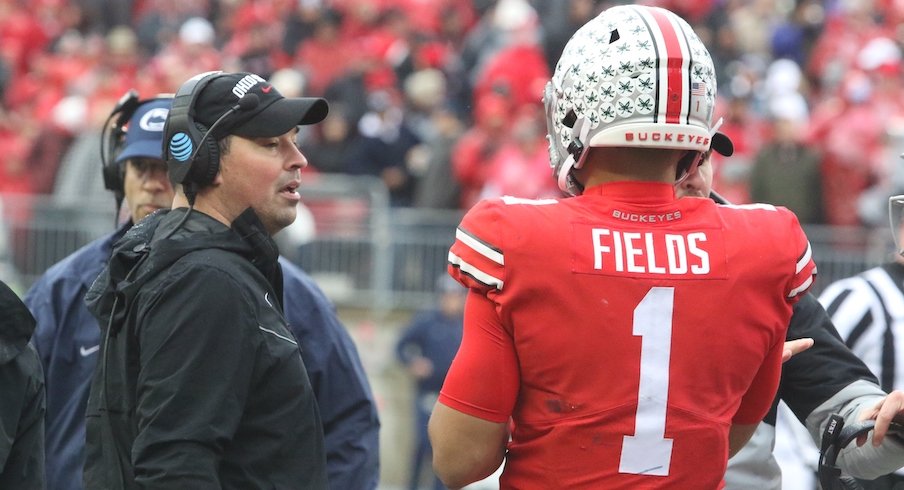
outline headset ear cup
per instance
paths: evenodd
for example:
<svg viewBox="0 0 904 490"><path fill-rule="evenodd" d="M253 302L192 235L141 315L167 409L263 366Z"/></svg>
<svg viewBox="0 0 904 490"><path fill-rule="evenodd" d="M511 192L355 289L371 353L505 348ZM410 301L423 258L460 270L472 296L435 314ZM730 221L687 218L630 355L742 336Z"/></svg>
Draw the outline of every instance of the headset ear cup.
<svg viewBox="0 0 904 490"><path fill-rule="evenodd" d="M102 172L105 188L118 194L123 192L123 172L120 164L108 160L103 163ZM116 134L112 135L107 154L113 156L118 155L122 148L124 140L124 132L119 131L120 134Z"/></svg>
<svg viewBox="0 0 904 490"><path fill-rule="evenodd" d="M206 138L199 142L198 152L195 158L191 163L192 167L190 172L191 180L201 187L208 185L213 182L219 170L219 149L217 141L212 138ZM195 126L199 134L204 135L207 131L206 126L196 122Z"/></svg>

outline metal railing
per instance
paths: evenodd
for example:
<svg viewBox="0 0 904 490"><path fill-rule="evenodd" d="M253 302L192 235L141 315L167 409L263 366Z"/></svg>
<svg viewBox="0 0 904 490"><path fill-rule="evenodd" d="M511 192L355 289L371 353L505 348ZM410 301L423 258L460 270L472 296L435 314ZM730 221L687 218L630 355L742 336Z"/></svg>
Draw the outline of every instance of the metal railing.
<svg viewBox="0 0 904 490"><path fill-rule="evenodd" d="M275 236L283 254L308 271L337 305L374 310L377 314L396 309L412 309L431 304L434 299L436 277L444 273L448 250L454 239L455 228L462 216L462 212L390 208L387 190L377 178L323 175L306 178L300 190L304 205L296 224ZM24 292L47 268L83 245L113 230L112 196L107 204L91 199L81 208L57 203L51 198L0 194L0 276ZM886 229L843 228L819 226L805 226L820 273L813 292L818 292L832 281L854 274L887 260L892 249L890 232Z"/></svg>

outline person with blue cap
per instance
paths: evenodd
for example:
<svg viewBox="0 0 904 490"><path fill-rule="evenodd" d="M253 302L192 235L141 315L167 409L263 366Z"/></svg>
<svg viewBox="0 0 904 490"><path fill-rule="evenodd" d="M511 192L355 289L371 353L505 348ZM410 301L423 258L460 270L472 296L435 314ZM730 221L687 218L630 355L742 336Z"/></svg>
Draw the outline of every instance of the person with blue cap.
<svg viewBox="0 0 904 490"><path fill-rule="evenodd" d="M166 165L162 158L161 143L164 123L172 102L172 96L167 94L141 101L134 92L129 92L114 109L102 133L102 169L105 187L115 193L117 214L121 209L129 216L115 231L88 244L49 268L29 289L24 300L37 322L32 342L39 353L45 374L47 391L45 457L46 487L60 490L81 489L85 439L85 409L91 377L96 364L100 340L100 328L83 303L85 293L109 259L113 245L129 228L156 210L171 208L174 190L166 175Z"/></svg>
<svg viewBox="0 0 904 490"><path fill-rule="evenodd" d="M37 321L33 342L39 353L47 381L46 441L45 445L47 489L81 489L85 439L85 408L88 398L88 389L97 359L100 330L84 303L85 292L106 264L114 243L135 223L154 211L171 207L173 200L173 188L166 176L166 164L161 157L161 143L164 123L172 101L171 94L140 101L135 92L128 92L112 112L102 133L101 163L105 186L116 195L116 208L119 213L123 199L128 219L116 231L88 244L49 268L29 289L23 299Z"/></svg>

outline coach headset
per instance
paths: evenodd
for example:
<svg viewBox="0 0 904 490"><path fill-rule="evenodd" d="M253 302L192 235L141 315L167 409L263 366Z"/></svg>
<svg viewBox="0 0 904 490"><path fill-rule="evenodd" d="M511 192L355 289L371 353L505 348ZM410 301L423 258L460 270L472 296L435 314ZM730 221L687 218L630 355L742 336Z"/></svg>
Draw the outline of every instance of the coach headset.
<svg viewBox="0 0 904 490"><path fill-rule="evenodd" d="M219 146L215 138L210 138L213 130L228 116L238 111L247 111L255 109L260 103L258 96L252 93L244 94L237 103L225 112L208 128L194 119L196 102L200 94L209 83L223 75L223 71L212 71L197 75L183 84L176 93L171 110L165 124L163 147L167 162L169 178L174 185L181 184L190 206L193 206L198 189L212 183L218 173L220 164Z"/></svg>
<svg viewBox="0 0 904 490"><path fill-rule="evenodd" d="M821 487L825 490L862 490L863 486L855 479L846 475L842 475L841 470L837 465L837 459L842 449L860 436L865 435L873 429L875 424L874 420L861 421L848 426L844 426L844 418L837 414L832 414L823 433L818 466L818 479ZM904 425L891 421L886 437L900 437L904 430Z"/></svg>

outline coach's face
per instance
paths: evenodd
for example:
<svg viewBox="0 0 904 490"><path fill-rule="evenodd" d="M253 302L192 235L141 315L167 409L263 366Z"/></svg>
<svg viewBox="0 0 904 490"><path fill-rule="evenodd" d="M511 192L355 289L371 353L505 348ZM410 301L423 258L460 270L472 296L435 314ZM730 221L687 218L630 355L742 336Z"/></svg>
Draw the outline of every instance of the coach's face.
<svg viewBox="0 0 904 490"><path fill-rule="evenodd" d="M227 152L222 156L220 173L222 197L228 200L228 205L233 206L237 216L248 207L252 207L268 231L272 235L294 222L300 197L297 192L300 182L300 170L307 165L307 161L296 145L297 127L277 137L251 138L231 136Z"/></svg>
<svg viewBox="0 0 904 490"><path fill-rule="evenodd" d="M711 160L711 151L707 151L704 155L696 171L689 174L683 181L676 185L676 197L709 197L713 179L713 170Z"/></svg>
<svg viewBox="0 0 904 490"><path fill-rule="evenodd" d="M174 194L173 188L167 176L167 169L166 164L162 159L146 158L134 158L127 160L123 182L124 195L133 223L137 223L149 214L159 209L169 209L172 205Z"/></svg>

